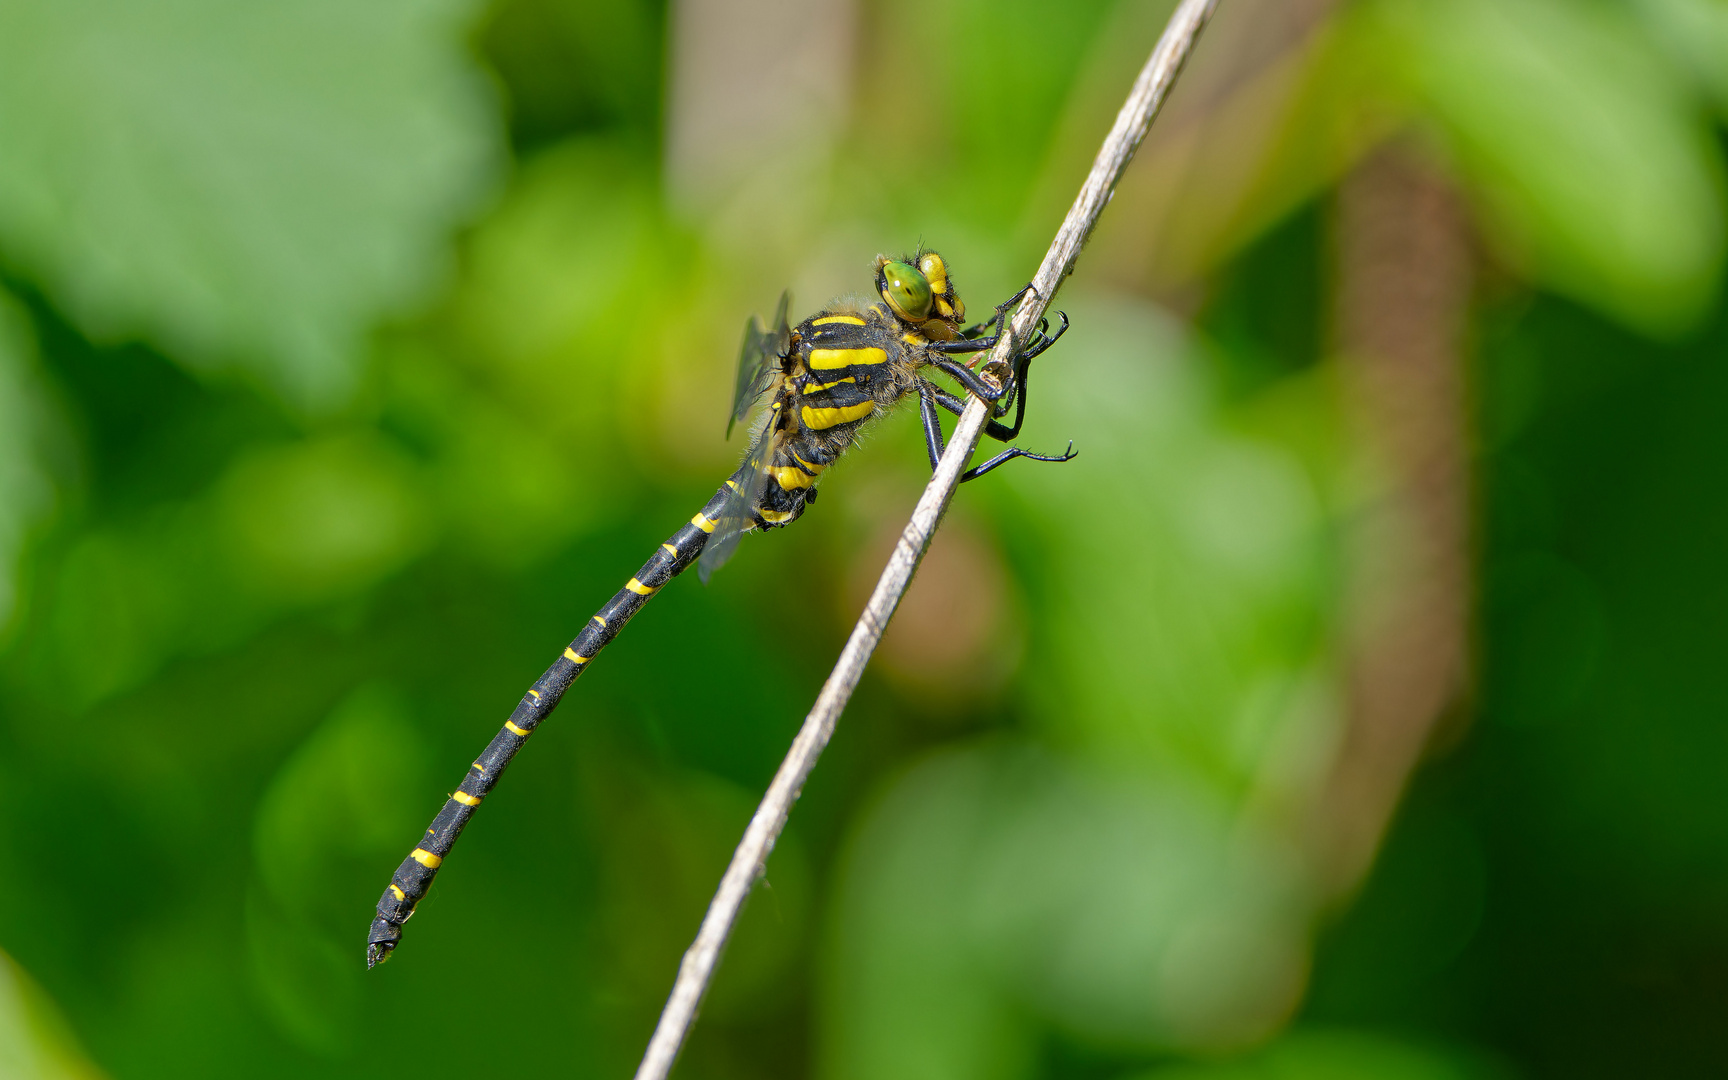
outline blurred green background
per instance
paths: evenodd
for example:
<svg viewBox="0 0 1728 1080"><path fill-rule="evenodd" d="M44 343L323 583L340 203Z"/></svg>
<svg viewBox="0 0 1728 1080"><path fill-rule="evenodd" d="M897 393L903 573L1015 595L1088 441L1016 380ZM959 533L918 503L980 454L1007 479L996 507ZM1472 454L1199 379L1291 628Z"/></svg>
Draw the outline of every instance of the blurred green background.
<svg viewBox="0 0 1728 1080"><path fill-rule="evenodd" d="M792 286L798 314L867 288L875 254L938 247L975 313L1027 281L1172 5L1168 0L679 0L278 0L271 4L0 0L0 1076L627 1076L727 858L927 475L910 409L877 426L796 528L751 540L713 583L669 587L581 682L467 832L389 966L363 970L364 928L389 873L520 694L592 612L713 490L742 449L721 439L740 322ZM1728 577L1728 307L1723 298L1728 8L1721 0L1227 0L1059 300L1075 328L1039 366L1022 446L1082 451L1064 467L1019 464L965 489L767 869L678 1073L710 1078L1286 1080L1728 1076Z"/></svg>

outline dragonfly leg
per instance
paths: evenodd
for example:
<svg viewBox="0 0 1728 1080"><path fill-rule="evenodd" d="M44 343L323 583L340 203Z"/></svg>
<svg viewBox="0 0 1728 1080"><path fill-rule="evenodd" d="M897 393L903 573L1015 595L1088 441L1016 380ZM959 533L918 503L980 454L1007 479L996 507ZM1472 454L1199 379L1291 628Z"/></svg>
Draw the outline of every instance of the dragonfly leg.
<svg viewBox="0 0 1728 1080"><path fill-rule="evenodd" d="M1041 320L1034 340L1018 354L1016 361L1017 365L1028 362L1052 346L1069 328L1069 321L1064 312L1058 311L1055 316L1062 321L1054 334L1047 334L1048 319Z"/></svg>
<svg viewBox="0 0 1728 1080"><path fill-rule="evenodd" d="M939 405L958 415L964 404L961 399L926 381L919 382L920 412L931 469L935 471L945 447L945 441L940 424ZM1065 462L1078 455L1071 441L1062 455L1043 455L1015 447L1010 447L983 463L962 474L959 482L965 482L988 473L1008 461L1017 458L1049 462ZM989 427L999 431L986 431L993 437L1005 442L1013 437L1004 426L991 421Z"/></svg>
<svg viewBox="0 0 1728 1080"><path fill-rule="evenodd" d="M1011 427L992 422L995 429L991 434L1000 441L1008 441L1017 436L1023 423L1029 392L1029 374L1031 361L1050 347L1068 328L1069 323L1064 313L1058 312L1061 324L1054 335L1045 335L1045 324L1041 322L1036 339L1031 345L1016 356L1014 363L1014 380L1011 389L1015 418ZM997 407L997 416L1005 414L1009 401L1004 399Z"/></svg>
<svg viewBox="0 0 1728 1080"><path fill-rule="evenodd" d="M1065 314L1057 312L1061 323L1055 334L1046 336L1041 325L1037 340L1015 358L1015 378L1006 395L997 404L998 414L1004 413L1011 403L1015 410L1015 422L1010 427L992 419L984 434L1000 442L1008 442L1017 436L1023 424L1029 381L1029 368L1031 361L1052 345L1068 328L1069 323ZM939 387L931 386L938 404L958 416L964 408L964 401Z"/></svg>
<svg viewBox="0 0 1728 1080"><path fill-rule="evenodd" d="M950 341L931 341L926 347L931 351L944 354L960 354L984 352L994 347L999 339L999 333L990 336Z"/></svg>
<svg viewBox="0 0 1728 1080"><path fill-rule="evenodd" d="M1000 339L1005 323L1007 310L1033 289L1030 284L996 308L992 318L961 332L959 341L932 342L929 347L935 351L943 353L968 353L984 351L994 347ZM981 336L985 330L993 326L996 332L988 336Z"/></svg>
<svg viewBox="0 0 1728 1080"><path fill-rule="evenodd" d="M1046 462L1065 462L1073 459L1077 454L1070 440L1067 450L1061 455L1042 455L1015 447L1009 447L982 464L962 474L959 482L965 482L979 477L993 470L1008 461L1017 458Z"/></svg>
<svg viewBox="0 0 1728 1080"><path fill-rule="evenodd" d="M918 392L920 396L920 414L929 461L934 474L945 447L945 440L941 427L937 405L941 396L955 397L921 378L918 383Z"/></svg>
<svg viewBox="0 0 1728 1080"><path fill-rule="evenodd" d="M1061 324L1054 335L1048 333L1049 318L1041 319L1030 342L1016 352L1016 365L1022 359L1028 360L1037 356L1054 344L1068 330L1069 324L1064 312L1056 312ZM944 353L980 351L988 345L992 346L1000 339L996 336L961 342L932 342L928 348Z"/></svg>
<svg viewBox="0 0 1728 1080"><path fill-rule="evenodd" d="M961 398L931 383L930 391L936 398L938 405L958 417L963 413L966 402ZM998 442L1008 442L1017 436L1020 420L1017 418L1016 426L1011 428L995 420L988 421L984 434Z"/></svg>
<svg viewBox="0 0 1728 1080"><path fill-rule="evenodd" d="M976 339L994 324L999 334L1006 311L1014 306L1029 293L1036 292L1032 284L1029 283L996 308L992 317L962 331L961 338L969 340Z"/></svg>
<svg viewBox="0 0 1728 1080"><path fill-rule="evenodd" d="M930 364L956 380L968 391L993 405L1002 399L1012 388L1011 386L997 387L985 382L979 374L964 364L943 357L930 360Z"/></svg>

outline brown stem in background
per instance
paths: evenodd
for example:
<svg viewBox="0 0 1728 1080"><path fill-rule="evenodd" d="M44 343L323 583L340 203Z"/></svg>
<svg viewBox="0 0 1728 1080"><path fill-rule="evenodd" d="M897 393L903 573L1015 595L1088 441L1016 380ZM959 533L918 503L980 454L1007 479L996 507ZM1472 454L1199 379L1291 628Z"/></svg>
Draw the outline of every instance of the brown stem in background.
<svg viewBox="0 0 1728 1080"><path fill-rule="evenodd" d="M1472 281L1472 250L1464 213L1449 185L1408 147L1394 142L1366 160L1342 186L1335 206L1336 338L1347 412L1374 468L1369 495L1351 525L1347 628L1347 728L1319 807L1319 867L1334 895L1350 891L1366 873L1408 779L1443 714L1462 699L1469 682L1468 625L1471 607L1470 527L1464 348Z"/></svg>

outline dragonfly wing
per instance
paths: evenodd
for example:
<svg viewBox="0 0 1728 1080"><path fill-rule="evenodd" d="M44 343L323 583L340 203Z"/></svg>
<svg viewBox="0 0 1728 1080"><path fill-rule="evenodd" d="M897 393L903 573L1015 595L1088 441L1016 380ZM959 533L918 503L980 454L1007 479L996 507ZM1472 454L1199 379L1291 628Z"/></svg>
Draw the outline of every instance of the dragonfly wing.
<svg viewBox="0 0 1728 1080"><path fill-rule="evenodd" d="M789 354L791 341L791 330L788 319L790 300L790 290L784 290L779 300L773 326L771 332L775 357L782 360Z"/></svg>
<svg viewBox="0 0 1728 1080"><path fill-rule="evenodd" d="M699 577L704 582L732 556L745 532L757 527L755 508L769 476L767 471L772 459L774 427L771 417L754 441L744 464L729 482L731 493L723 506L713 532L705 544L698 566Z"/></svg>
<svg viewBox="0 0 1728 1080"><path fill-rule="evenodd" d="M790 295L788 290L780 298L775 319L768 330L764 330L754 316L746 322L735 381L735 393L727 430L727 438L737 422L746 418L754 404L773 379L790 347L790 328L787 321Z"/></svg>

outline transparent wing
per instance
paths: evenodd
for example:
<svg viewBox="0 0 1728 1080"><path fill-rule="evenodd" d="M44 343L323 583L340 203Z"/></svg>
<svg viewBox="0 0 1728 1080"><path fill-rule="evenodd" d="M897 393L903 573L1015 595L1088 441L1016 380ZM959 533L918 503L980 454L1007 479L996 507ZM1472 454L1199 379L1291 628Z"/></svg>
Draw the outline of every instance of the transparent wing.
<svg viewBox="0 0 1728 1080"><path fill-rule="evenodd" d="M757 399L772 381L789 349L791 332L788 320L790 293L786 290L779 300L776 315L768 330L763 330L754 316L746 323L736 376L735 393L727 430L728 439L737 422L746 418Z"/></svg>
<svg viewBox="0 0 1728 1080"><path fill-rule="evenodd" d="M784 359L789 352L791 340L791 328L788 321L790 298L790 290L784 290L778 303L773 328L771 332L775 343L774 356Z"/></svg>
<svg viewBox="0 0 1728 1080"><path fill-rule="evenodd" d="M769 478L767 470L772 460L774 426L770 417L754 441L744 464L731 482L733 489L722 509L714 531L705 544L698 566L699 577L705 583L734 553L744 533L756 527L755 508Z"/></svg>

